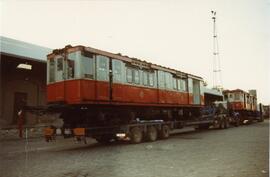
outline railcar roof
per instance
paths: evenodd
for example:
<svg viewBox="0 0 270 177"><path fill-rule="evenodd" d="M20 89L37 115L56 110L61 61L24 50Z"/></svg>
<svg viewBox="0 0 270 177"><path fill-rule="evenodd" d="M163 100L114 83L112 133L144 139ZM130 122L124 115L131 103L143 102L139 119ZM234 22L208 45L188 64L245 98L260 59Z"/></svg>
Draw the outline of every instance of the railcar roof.
<svg viewBox="0 0 270 177"><path fill-rule="evenodd" d="M79 50L85 50L92 53L98 54L112 58L117 59L140 66L139 65L144 67L148 67L152 69L156 69L172 73L179 76L186 76L200 80L204 80L203 79L202 77L187 73L170 68L148 62L140 59L127 56L124 56L119 53L116 54L109 52L97 49L90 47L80 46L82 45L75 46L71 46L69 45L62 49L59 49L53 50L53 52L47 56L50 57L51 57L57 54L62 53L66 50L69 52L73 52Z"/></svg>
<svg viewBox="0 0 270 177"><path fill-rule="evenodd" d="M256 97L256 96L249 93L243 90L239 89L236 89L232 90L224 90L223 93L240 93L238 92L247 94L252 97Z"/></svg>

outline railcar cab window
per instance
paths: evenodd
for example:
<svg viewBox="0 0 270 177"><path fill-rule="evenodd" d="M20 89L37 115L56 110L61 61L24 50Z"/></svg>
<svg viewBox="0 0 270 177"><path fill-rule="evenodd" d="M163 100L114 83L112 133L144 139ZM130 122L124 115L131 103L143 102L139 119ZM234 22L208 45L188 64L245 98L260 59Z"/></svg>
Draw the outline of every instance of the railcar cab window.
<svg viewBox="0 0 270 177"><path fill-rule="evenodd" d="M54 58L50 58L47 62L48 79L48 83L59 82L57 81L62 81L64 78L65 73L63 69L64 67L64 60L62 56L60 55L55 56Z"/></svg>
<svg viewBox="0 0 270 177"><path fill-rule="evenodd" d="M81 60L80 65L81 63L81 77L84 78L90 79L94 79L94 55L92 53L84 51L82 51Z"/></svg>
<svg viewBox="0 0 270 177"><path fill-rule="evenodd" d="M240 94L239 93L235 93L235 100L240 100Z"/></svg>
<svg viewBox="0 0 270 177"><path fill-rule="evenodd" d="M55 62L56 68L54 68L55 76L55 81L61 81L63 80L65 76L65 72L63 70L63 66L64 68L63 64L64 64L63 60L63 56L59 55L55 57Z"/></svg>
<svg viewBox="0 0 270 177"><path fill-rule="evenodd" d="M55 82L55 61L52 59L51 59L48 61L49 75L48 79L49 77L49 83L54 82Z"/></svg>
<svg viewBox="0 0 270 177"><path fill-rule="evenodd" d="M82 51L77 51L75 52L69 53L67 57L67 79L72 79L76 78L81 79L81 78L90 79L94 79L94 55L90 53Z"/></svg>
<svg viewBox="0 0 270 177"><path fill-rule="evenodd" d="M63 71L63 58L58 58L57 61L57 71Z"/></svg>

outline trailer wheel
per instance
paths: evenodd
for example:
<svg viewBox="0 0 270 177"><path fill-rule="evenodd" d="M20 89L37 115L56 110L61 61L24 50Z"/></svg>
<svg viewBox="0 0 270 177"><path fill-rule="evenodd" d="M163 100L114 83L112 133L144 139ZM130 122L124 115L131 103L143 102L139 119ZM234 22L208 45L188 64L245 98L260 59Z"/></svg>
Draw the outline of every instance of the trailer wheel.
<svg viewBox="0 0 270 177"><path fill-rule="evenodd" d="M225 120L223 119L221 119L219 123L219 127L220 129L224 129L225 127Z"/></svg>
<svg viewBox="0 0 270 177"><path fill-rule="evenodd" d="M209 129L210 125L208 124L199 124L201 125L197 125L199 126L194 129L198 130L205 130Z"/></svg>
<svg viewBox="0 0 270 177"><path fill-rule="evenodd" d="M130 137L131 141L133 144L137 144L141 142L143 138L143 134L142 130L138 127L133 127L130 132Z"/></svg>
<svg viewBox="0 0 270 177"><path fill-rule="evenodd" d="M224 120L225 124L225 127L224 128L226 129L230 127L230 125L229 120L226 116Z"/></svg>
<svg viewBox="0 0 270 177"><path fill-rule="evenodd" d="M152 126L149 126L147 129L147 139L148 141L152 141L152 142L156 140L157 140L158 134L156 127Z"/></svg>
<svg viewBox="0 0 270 177"><path fill-rule="evenodd" d="M237 127L240 126L240 119L241 118L237 117L235 123L236 128Z"/></svg>
<svg viewBox="0 0 270 177"><path fill-rule="evenodd" d="M164 125L164 127L163 125L160 131L160 138L163 139L167 139L169 137L170 133L170 129L168 125Z"/></svg>
<svg viewBox="0 0 270 177"><path fill-rule="evenodd" d="M95 138L98 143L105 144L110 143L113 138L112 137L112 136L107 135L104 135L96 137Z"/></svg>

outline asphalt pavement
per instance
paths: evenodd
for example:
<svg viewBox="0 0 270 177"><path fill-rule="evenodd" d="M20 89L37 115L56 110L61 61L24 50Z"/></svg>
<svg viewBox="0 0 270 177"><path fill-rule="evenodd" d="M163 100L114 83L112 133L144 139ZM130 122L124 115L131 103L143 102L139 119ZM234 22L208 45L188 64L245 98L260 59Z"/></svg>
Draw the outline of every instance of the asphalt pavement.
<svg viewBox="0 0 270 177"><path fill-rule="evenodd" d="M265 177L269 176L269 119L261 123L255 123L250 125L221 130L191 131L172 135L168 140L164 140L133 145L126 142L117 142L106 145L101 145L92 139L88 138L88 144L76 143L71 139L57 138L55 142L47 143L42 138L35 138L19 140L17 139L4 139L0 140L0 177L100 177L204 177Z"/></svg>

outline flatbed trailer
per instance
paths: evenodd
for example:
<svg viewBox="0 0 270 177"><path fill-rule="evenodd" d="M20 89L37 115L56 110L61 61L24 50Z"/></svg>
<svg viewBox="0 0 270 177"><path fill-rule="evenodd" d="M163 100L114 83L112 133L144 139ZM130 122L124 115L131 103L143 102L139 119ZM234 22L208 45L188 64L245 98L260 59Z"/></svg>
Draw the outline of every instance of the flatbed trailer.
<svg viewBox="0 0 270 177"><path fill-rule="evenodd" d="M89 127L79 127L71 129L71 131L62 131L64 136L74 137L78 139L78 140L85 139L85 137L91 137L95 139L101 143L106 143L110 142L114 140L130 140L130 142L135 144L140 143L144 141L155 141L158 139L165 139L169 138L170 134L173 130L181 129L185 127L193 127L197 129L207 129L211 127L216 128L222 129L229 128L231 120L232 119L225 114L221 114L210 117L204 117L203 120L181 121L174 121L152 120L138 120L129 124L117 125L111 126ZM70 134L66 134L63 132L70 132Z"/></svg>

